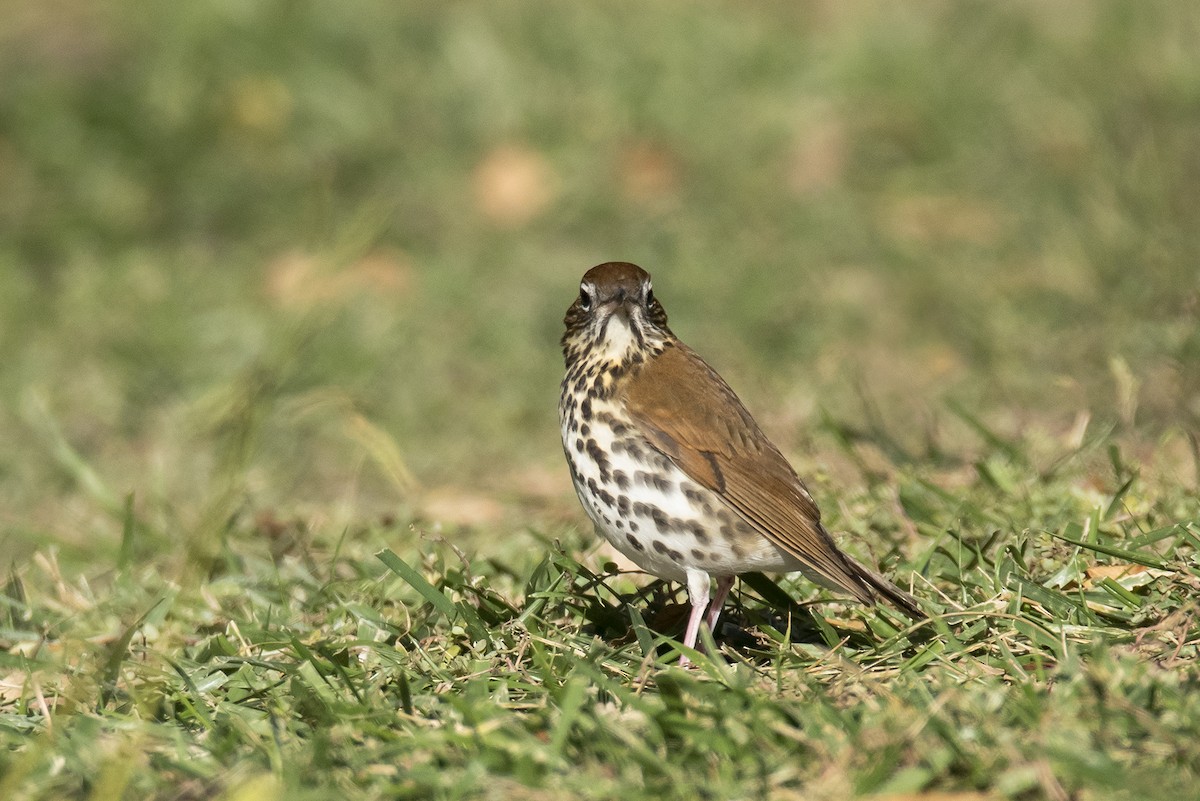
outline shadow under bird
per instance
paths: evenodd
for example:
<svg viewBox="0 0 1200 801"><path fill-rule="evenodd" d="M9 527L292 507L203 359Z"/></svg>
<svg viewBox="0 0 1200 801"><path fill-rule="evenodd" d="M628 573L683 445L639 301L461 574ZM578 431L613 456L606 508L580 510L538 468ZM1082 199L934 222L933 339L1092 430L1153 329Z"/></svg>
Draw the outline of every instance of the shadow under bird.
<svg viewBox="0 0 1200 801"><path fill-rule="evenodd" d="M729 385L668 328L666 312L653 293L650 275L635 264L612 262L594 267L583 276L578 297L566 313L562 344L566 366L559 407L564 450L577 496L600 535L641 568L661 578L686 583L691 609L683 644L694 649L702 619L713 631L736 575L753 571L802 572L808 579L872 605L880 598L916 620L925 617L912 596L842 552L820 522L820 513L810 493L785 458L762 431Z"/></svg>

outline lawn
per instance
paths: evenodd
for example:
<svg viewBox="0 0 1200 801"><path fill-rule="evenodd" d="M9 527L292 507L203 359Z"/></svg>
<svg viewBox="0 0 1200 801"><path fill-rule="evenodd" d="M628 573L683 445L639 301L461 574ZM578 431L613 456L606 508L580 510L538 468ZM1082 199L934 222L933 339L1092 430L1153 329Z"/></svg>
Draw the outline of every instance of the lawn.
<svg viewBox="0 0 1200 801"><path fill-rule="evenodd" d="M454 3L66 1L0 4L0 607L0 799L849 799L1200 799L1200 49L1200 6L1186 2L941 3L912 5L758 2ZM795 576L749 577L737 585L713 655L677 669L685 592L632 571L587 528L562 462L556 414L562 316L588 266L618 258L650 269L674 330L725 376L804 477L844 548L914 591L932 615L921 625L832 596Z"/></svg>

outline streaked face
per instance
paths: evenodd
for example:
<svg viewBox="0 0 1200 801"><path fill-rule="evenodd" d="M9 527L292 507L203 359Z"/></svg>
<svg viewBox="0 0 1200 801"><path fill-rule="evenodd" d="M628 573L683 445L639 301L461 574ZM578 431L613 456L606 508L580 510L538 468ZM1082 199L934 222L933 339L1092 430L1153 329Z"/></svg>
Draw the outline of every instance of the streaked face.
<svg viewBox="0 0 1200 801"><path fill-rule="evenodd" d="M572 345L586 347L592 355L606 361L621 361L631 354L658 343L669 335L666 312L654 296L650 275L634 265L616 263L601 265L588 271L581 282L579 295L568 311L565 319L566 329L563 339L564 350L569 352Z"/></svg>

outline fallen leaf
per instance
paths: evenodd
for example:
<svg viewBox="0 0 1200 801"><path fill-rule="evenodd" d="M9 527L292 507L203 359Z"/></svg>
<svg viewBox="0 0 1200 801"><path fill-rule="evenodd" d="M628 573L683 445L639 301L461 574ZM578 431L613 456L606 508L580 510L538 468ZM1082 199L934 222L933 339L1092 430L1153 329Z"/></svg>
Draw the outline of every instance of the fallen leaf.
<svg viewBox="0 0 1200 801"><path fill-rule="evenodd" d="M346 290L371 294L380 294L396 297L406 295L412 291L414 270L406 254L394 248L389 248L370 252L349 266L343 274L343 282Z"/></svg>
<svg viewBox="0 0 1200 801"><path fill-rule="evenodd" d="M557 195L557 177L546 159L537 151L522 145L503 145L492 150L475 169L473 179L474 196L477 207L490 221L502 227L515 228L523 226L542 213Z"/></svg>
<svg viewBox="0 0 1200 801"><path fill-rule="evenodd" d="M1087 580L1084 587L1092 587L1094 583L1108 579L1114 580L1127 590L1147 585L1160 576L1169 575L1170 571L1155 569L1136 564L1125 564L1096 565L1086 569Z"/></svg>
<svg viewBox="0 0 1200 801"><path fill-rule="evenodd" d="M950 792L946 793L938 792L931 793L910 793L874 796L875 801L999 801L1000 796L970 792Z"/></svg>
<svg viewBox="0 0 1200 801"><path fill-rule="evenodd" d="M801 196L813 195L837 185L842 181L847 160L847 146L845 129L840 120L828 117L812 124L801 132L793 146L786 174L787 185L793 194Z"/></svg>
<svg viewBox="0 0 1200 801"><path fill-rule="evenodd" d="M356 261L344 266L333 265L315 255L298 251L290 251L279 256L267 266L262 289L268 300L280 308L296 311L305 311L318 306L335 306L351 302L357 298L382 296L395 300L408 294L412 291L414 269L405 254L395 249L385 249L371 252Z"/></svg>
<svg viewBox="0 0 1200 801"><path fill-rule="evenodd" d="M926 244L958 241L983 246L994 245L1003 233L1005 225L999 209L992 204L976 198L952 195L910 195L894 199L883 208L883 225L894 238Z"/></svg>
<svg viewBox="0 0 1200 801"><path fill-rule="evenodd" d="M1101 579L1106 578L1119 579L1123 577L1145 572L1149 569L1145 566L1134 564L1112 564L1108 565L1099 565L1087 568L1086 572L1089 578L1094 579Z"/></svg>
<svg viewBox="0 0 1200 801"><path fill-rule="evenodd" d="M464 489L452 487L440 487L431 490L423 496L420 506L423 516L438 522L462 526L478 526L497 523L504 517L505 507L494 498Z"/></svg>
<svg viewBox="0 0 1200 801"><path fill-rule="evenodd" d="M624 149L619 156L618 172L622 193L628 200L642 203L658 201L676 194L679 183L679 171L674 157L668 150L648 142L638 142Z"/></svg>

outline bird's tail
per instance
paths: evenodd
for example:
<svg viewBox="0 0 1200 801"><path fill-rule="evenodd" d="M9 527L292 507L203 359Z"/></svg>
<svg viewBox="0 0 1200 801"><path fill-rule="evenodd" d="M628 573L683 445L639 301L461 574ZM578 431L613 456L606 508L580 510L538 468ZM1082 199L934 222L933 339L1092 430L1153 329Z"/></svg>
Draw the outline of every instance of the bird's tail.
<svg viewBox="0 0 1200 801"><path fill-rule="evenodd" d="M884 601L913 620L923 620L928 617L920 608L916 599L884 577L863 565L838 548L826 529L818 521L815 532L828 544L827 552L831 557L825 571L803 565L799 568L808 578L821 585L839 592L848 593L864 603L871 604Z"/></svg>
<svg viewBox="0 0 1200 801"><path fill-rule="evenodd" d="M853 567L861 580L869 587L876 599L881 599L913 620L923 620L927 618L926 613L921 610L916 599L911 595L880 575L847 556L847 560Z"/></svg>

